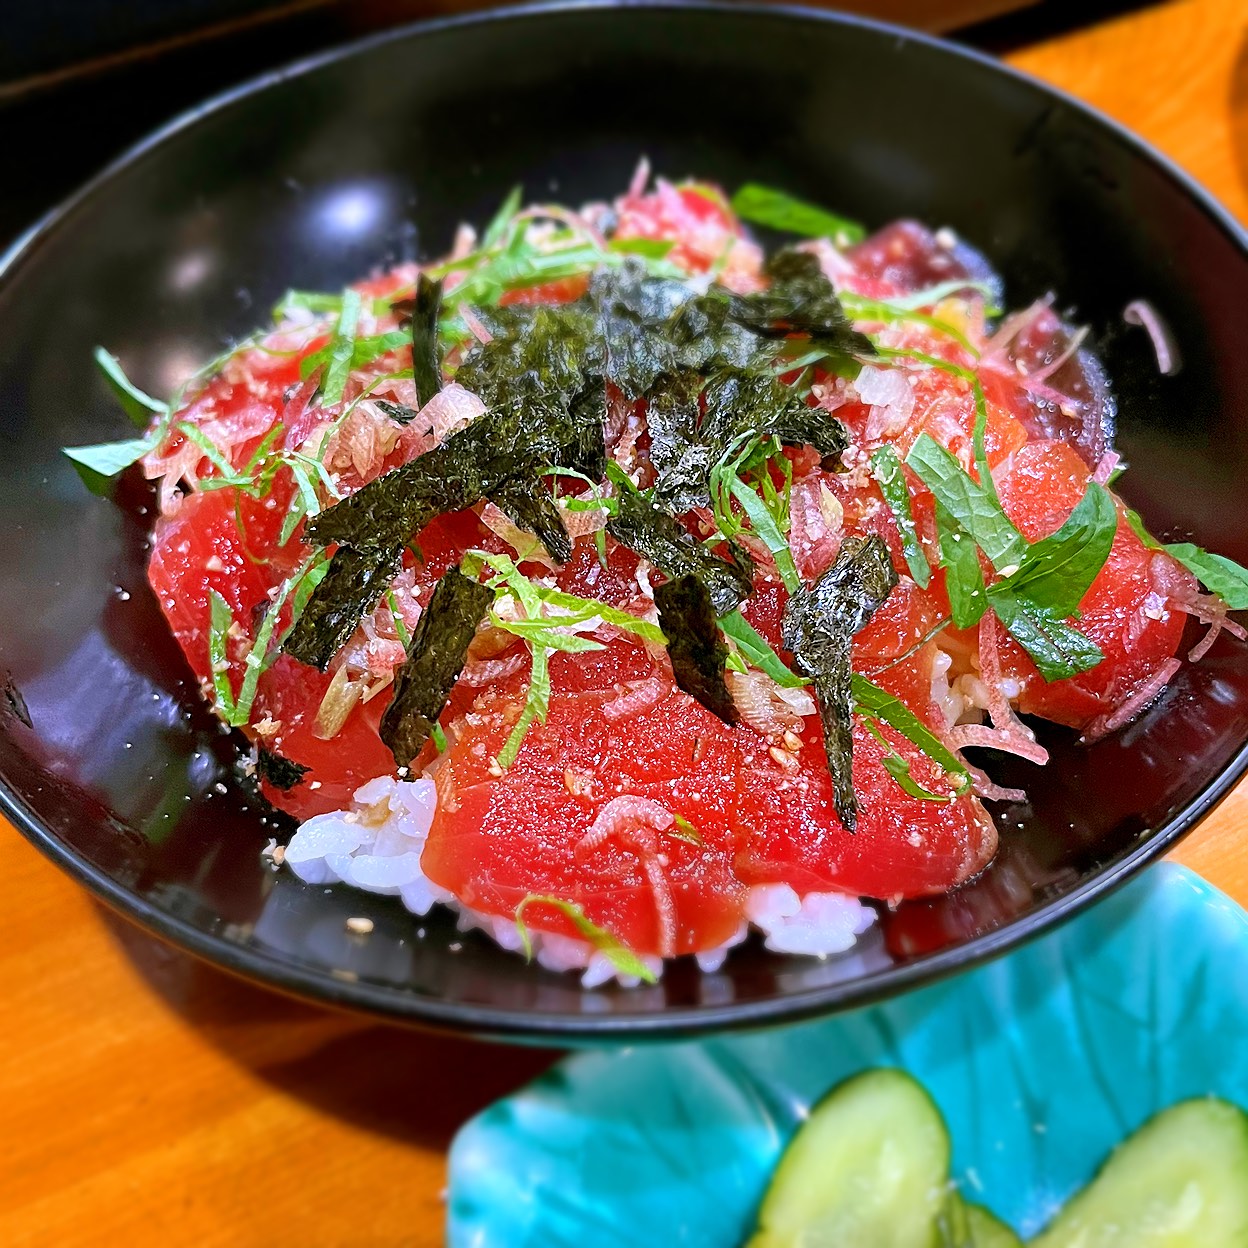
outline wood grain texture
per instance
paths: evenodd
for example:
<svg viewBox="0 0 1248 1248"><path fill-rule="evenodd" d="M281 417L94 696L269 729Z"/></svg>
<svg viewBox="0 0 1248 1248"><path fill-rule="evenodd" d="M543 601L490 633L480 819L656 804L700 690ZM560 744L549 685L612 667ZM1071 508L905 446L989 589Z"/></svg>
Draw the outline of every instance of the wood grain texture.
<svg viewBox="0 0 1248 1248"><path fill-rule="evenodd" d="M106 913L8 828L0 824L9 887L0 917L0 975L7 1009L0 1053L0 1242L10 1248L93 1248L97 1245L300 1248L430 1248L442 1242L444 1153L453 1130L470 1113L539 1070L550 1054L438 1040L298 1004L247 986L164 947ZM1087 99L1151 139L1248 221L1248 7L1240 0L1181 0L1019 53L1014 63ZM1248 786L1241 786L1182 847L1177 856L1248 905Z"/></svg>

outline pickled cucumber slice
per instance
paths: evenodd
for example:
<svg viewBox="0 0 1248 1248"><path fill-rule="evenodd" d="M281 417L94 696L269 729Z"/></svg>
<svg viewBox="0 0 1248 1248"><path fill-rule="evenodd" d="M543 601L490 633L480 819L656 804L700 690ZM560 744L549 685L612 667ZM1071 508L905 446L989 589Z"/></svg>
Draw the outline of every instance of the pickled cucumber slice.
<svg viewBox="0 0 1248 1248"><path fill-rule="evenodd" d="M947 1199L950 1144L944 1119L924 1089L911 1077L897 1070L881 1069L861 1074L840 1085L815 1107L784 1153L760 1210L759 1225L747 1248L937 1248L937 1219Z"/></svg>
<svg viewBox="0 0 1248 1248"><path fill-rule="evenodd" d="M1157 1115L1117 1148L1092 1183L1070 1201L1045 1232L1033 1241L1032 1248L1248 1248L1248 1114L1225 1101L1206 1099L1181 1103Z"/></svg>
<svg viewBox="0 0 1248 1248"><path fill-rule="evenodd" d="M938 1223L938 1241L940 1248L1023 1248L1021 1239L1004 1223L983 1206L966 1203L958 1193L954 1191Z"/></svg>

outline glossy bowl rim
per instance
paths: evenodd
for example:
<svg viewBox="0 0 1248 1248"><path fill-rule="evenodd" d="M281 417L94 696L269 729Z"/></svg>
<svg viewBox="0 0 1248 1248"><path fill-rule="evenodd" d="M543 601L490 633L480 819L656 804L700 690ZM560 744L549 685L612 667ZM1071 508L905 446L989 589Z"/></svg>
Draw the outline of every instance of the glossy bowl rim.
<svg viewBox="0 0 1248 1248"><path fill-rule="evenodd" d="M578 1045L616 1041L672 1040L720 1030L758 1028L866 1006L979 965L1045 933L1123 883L1183 837L1215 807L1248 771L1247 739L1219 773L1173 817L1145 836L1121 859L1023 917L961 943L855 981L738 1003L666 1007L663 1011L590 1015L568 1012L545 1013L422 996L378 983L344 980L226 940L178 918L131 892L58 838L0 779L0 811L29 842L111 908L185 951L235 975L320 1004L361 1011L397 1022L501 1040ZM716 12L725 21L738 14L784 22L818 22L863 30L996 73L1079 114L1176 185L1247 256L1248 231L1192 176L1140 137L1089 104L987 54L935 36L861 16L791 4L695 0L538 0L532 3L408 23L307 56L244 81L183 112L137 141L21 234L0 257L0 286L115 178L206 117L285 82L385 45L461 27L534 19L566 13L627 14L627 10Z"/></svg>

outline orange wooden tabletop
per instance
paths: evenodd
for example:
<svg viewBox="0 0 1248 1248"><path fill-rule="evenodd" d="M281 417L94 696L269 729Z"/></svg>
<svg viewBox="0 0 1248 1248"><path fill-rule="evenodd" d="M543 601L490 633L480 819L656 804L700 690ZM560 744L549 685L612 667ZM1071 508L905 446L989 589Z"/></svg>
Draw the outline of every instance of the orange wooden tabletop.
<svg viewBox="0 0 1248 1248"><path fill-rule="evenodd" d="M440 1040L301 1005L239 983L166 948L106 913L2 823L0 851L9 883L0 917L0 976L6 1004L0 1054L0 1243L5 1245L233 1248L434 1246L442 1243L445 1147L459 1122L543 1067L550 1054ZM1177 0L1016 53L1013 63L1090 101L1155 142L1248 222L1248 7L1243 0ZM1177 856L1248 905L1248 785L1242 785L1184 844Z"/></svg>

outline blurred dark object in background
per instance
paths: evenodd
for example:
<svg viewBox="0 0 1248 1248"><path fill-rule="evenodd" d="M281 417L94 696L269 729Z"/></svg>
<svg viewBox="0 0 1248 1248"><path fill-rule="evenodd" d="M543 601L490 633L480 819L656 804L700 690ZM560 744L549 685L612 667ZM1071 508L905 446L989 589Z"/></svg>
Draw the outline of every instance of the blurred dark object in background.
<svg viewBox="0 0 1248 1248"><path fill-rule="evenodd" d="M497 6L497 0L36 0L28 4L0 0L5 10L0 41L0 144L9 170L24 174L10 178L0 199L0 248L136 140L187 108L261 72L367 34L410 21ZM846 0L837 7L939 33L957 32L960 39L996 53L1136 7L1148 0Z"/></svg>
<svg viewBox="0 0 1248 1248"><path fill-rule="evenodd" d="M233 35L263 25L276 44L289 34L297 44L309 48L417 18L487 7L492 0L40 0L36 4L8 4L0 50L0 85L10 88L106 65L134 55L152 55L189 41ZM848 0L833 6L930 31L950 31L1027 7L1055 7L1052 0ZM1085 21L1101 6L1094 2L1079 5Z"/></svg>

